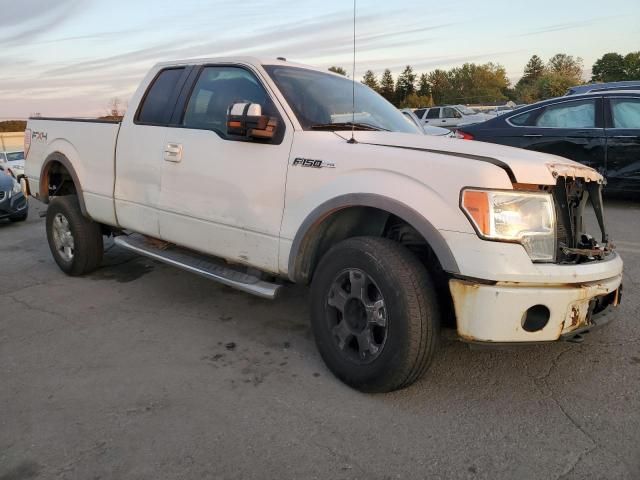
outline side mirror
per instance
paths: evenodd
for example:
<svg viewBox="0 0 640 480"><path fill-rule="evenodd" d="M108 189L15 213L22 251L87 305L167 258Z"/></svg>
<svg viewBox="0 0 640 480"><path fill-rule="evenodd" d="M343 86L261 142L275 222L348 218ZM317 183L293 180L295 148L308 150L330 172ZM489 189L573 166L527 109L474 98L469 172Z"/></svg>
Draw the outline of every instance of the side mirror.
<svg viewBox="0 0 640 480"><path fill-rule="evenodd" d="M456 118L462 118L462 114L456 110L455 112L454 110L454 114Z"/></svg>
<svg viewBox="0 0 640 480"><path fill-rule="evenodd" d="M230 106L227 113L227 133L231 135L242 136L247 138L268 140L273 138L277 130L277 119L262 114L262 108L260 104L250 103L236 103Z"/></svg>

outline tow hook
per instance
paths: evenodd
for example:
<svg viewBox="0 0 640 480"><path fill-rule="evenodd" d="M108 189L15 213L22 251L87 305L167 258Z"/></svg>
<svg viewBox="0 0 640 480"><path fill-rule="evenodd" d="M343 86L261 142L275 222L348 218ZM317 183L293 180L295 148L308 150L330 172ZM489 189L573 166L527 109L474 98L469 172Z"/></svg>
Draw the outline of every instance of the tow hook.
<svg viewBox="0 0 640 480"><path fill-rule="evenodd" d="M583 333L587 333L590 331L586 330L586 331L579 333L581 334L576 334L573 336L566 338L565 342L566 341L570 343L582 343L584 342L584 338Z"/></svg>

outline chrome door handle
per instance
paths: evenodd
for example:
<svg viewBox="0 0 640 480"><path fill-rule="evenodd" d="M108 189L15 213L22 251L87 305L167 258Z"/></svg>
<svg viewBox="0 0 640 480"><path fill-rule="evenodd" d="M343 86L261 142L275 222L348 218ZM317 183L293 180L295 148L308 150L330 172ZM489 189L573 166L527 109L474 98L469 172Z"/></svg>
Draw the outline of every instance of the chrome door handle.
<svg viewBox="0 0 640 480"><path fill-rule="evenodd" d="M169 143L165 146L164 155L164 160L172 162L179 162L182 160L182 156L183 148L181 144L175 143Z"/></svg>

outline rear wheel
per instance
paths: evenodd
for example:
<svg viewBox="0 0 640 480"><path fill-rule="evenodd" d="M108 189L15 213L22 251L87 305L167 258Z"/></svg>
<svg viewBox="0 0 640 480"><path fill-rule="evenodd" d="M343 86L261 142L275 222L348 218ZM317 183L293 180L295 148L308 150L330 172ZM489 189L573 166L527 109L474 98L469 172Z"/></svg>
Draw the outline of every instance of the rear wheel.
<svg viewBox="0 0 640 480"><path fill-rule="evenodd" d="M55 197L51 202L47 211L46 225L47 237L50 248L55 261L62 270L69 275L76 276L89 273L97 268L102 261L103 249L103 240L100 225L83 216L76 196Z"/></svg>
<svg viewBox="0 0 640 480"><path fill-rule="evenodd" d="M328 367L338 378L358 390L370 392L386 392L405 387L413 383L427 370L436 349L439 326L439 315L435 291L427 271L417 258L403 246L390 240L381 238L360 237L346 240L333 247L322 259L315 272L312 284L312 327L319 350Z"/></svg>

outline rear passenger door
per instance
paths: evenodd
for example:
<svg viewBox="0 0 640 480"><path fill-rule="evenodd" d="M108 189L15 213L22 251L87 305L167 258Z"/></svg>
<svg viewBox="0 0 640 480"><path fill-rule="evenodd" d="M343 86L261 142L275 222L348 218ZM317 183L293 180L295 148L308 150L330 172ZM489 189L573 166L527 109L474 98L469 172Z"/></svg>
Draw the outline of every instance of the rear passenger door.
<svg viewBox="0 0 640 480"><path fill-rule="evenodd" d="M265 87L257 72L248 66L227 64L199 67L191 92L179 101L174 116L175 128L169 129L165 142L167 151L178 151L178 155L166 155L162 164L162 187L160 197L160 230L162 239L236 262L249 264L268 271L277 272L279 236L284 204L285 185L289 153L293 137L293 130L284 112ZM233 103L259 103L263 113L278 120L278 131L274 139L262 141L247 140L227 133L227 111Z"/></svg>
<svg viewBox="0 0 640 480"><path fill-rule="evenodd" d="M606 130L607 152L606 176L608 182L607 189L628 192L640 192L640 97L621 96L607 98L605 102L606 110Z"/></svg>
<svg viewBox="0 0 640 480"><path fill-rule="evenodd" d="M159 220L159 207L164 147L175 104L181 90L184 86L191 69L187 67L161 69L155 76L141 100L137 111L132 115L127 115L122 124L118 137L116 149L116 178L114 190L115 205L118 222L121 227L126 228L155 237L160 237Z"/></svg>
<svg viewBox="0 0 640 480"><path fill-rule="evenodd" d="M605 152L604 119L602 101L601 97L584 99L568 100L556 103L509 118L509 123L514 126L511 133L518 138L520 147L557 155L580 162L601 172L605 171Z"/></svg>

